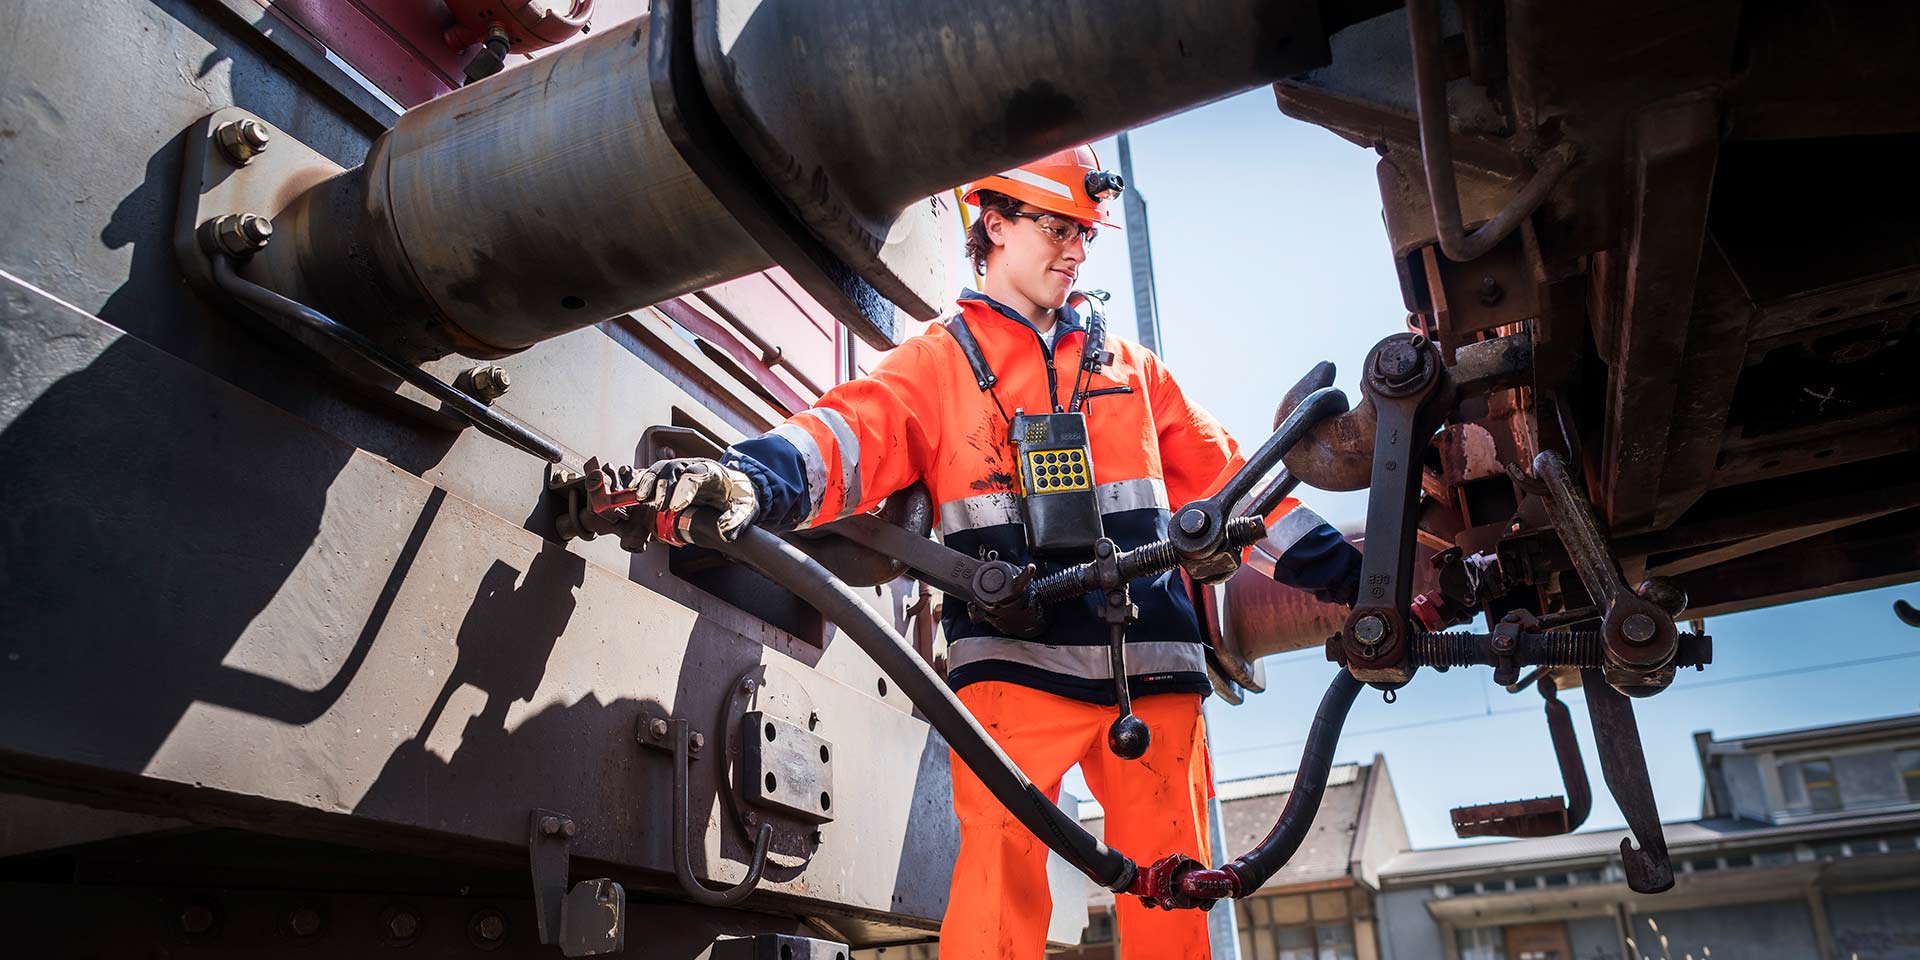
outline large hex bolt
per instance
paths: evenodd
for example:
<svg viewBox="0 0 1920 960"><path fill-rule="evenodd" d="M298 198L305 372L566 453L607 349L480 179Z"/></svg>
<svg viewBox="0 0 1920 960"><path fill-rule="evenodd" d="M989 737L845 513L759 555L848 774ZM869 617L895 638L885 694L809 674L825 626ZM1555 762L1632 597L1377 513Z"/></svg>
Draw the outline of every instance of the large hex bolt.
<svg viewBox="0 0 1920 960"><path fill-rule="evenodd" d="M249 213L224 215L213 222L211 229L214 242L226 253L236 256L248 256L265 248L273 236L273 225L268 218Z"/></svg>
<svg viewBox="0 0 1920 960"><path fill-rule="evenodd" d="M474 913L470 919L468 929L470 941L478 948L484 950L492 950L501 945L507 934L507 923L503 915L496 910L486 909Z"/></svg>
<svg viewBox="0 0 1920 960"><path fill-rule="evenodd" d="M253 158L266 150L271 140L270 131L265 125L254 119L249 118L222 123L214 130L214 138L223 153L234 163L240 165L250 164Z"/></svg>
<svg viewBox="0 0 1920 960"><path fill-rule="evenodd" d="M511 380L507 370L498 364L481 364L467 371L466 378L471 387L471 394L483 402L490 403L507 393L511 385Z"/></svg>

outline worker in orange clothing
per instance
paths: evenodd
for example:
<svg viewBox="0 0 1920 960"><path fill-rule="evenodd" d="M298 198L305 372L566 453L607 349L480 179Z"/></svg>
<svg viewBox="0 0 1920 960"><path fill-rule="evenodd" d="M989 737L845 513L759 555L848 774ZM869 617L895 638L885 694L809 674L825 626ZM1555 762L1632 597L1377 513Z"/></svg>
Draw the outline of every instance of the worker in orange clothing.
<svg viewBox="0 0 1920 960"><path fill-rule="evenodd" d="M982 290L963 290L953 314L884 355L871 375L842 384L768 434L732 446L720 460L674 459L651 466L635 484L642 499L667 512L708 505L720 510L723 536L750 522L777 530L811 526L875 508L886 496L920 480L931 489L946 546L977 556L1038 565L1041 575L1083 558L1060 546L1104 536L1124 550L1167 536L1171 507L1212 494L1244 463L1237 444L1212 416L1190 401L1154 353L1103 333L1068 304L1081 267L1123 184L1083 145L967 185L962 196L980 210L966 238ZM1063 775L1077 763L1106 812L1105 842L1144 864L1176 852L1208 860L1207 806L1212 780L1200 703L1209 690L1203 637L1183 575L1176 571L1134 581L1129 587L1139 615L1127 632L1127 686L1152 739L1144 755L1128 761L1111 754L1106 737L1117 700L1100 597L1084 597L1049 607L1045 633L1030 640L998 636L991 625L969 619L964 600L944 605L950 687L1033 783L1056 800ZM962 837L939 947L942 960L1041 958L1051 907L1044 845L1012 817L956 757L952 791ZM1278 558L1274 578L1351 604L1359 569L1359 553L1310 510L1289 498L1270 519L1266 552ZM1125 896L1117 908L1124 958L1208 958L1206 915L1197 911L1157 911ZM1085 450L1041 462L1017 457L1038 413L1084 422ZM1087 493L1084 530L1061 529L1035 512L1039 494Z"/></svg>

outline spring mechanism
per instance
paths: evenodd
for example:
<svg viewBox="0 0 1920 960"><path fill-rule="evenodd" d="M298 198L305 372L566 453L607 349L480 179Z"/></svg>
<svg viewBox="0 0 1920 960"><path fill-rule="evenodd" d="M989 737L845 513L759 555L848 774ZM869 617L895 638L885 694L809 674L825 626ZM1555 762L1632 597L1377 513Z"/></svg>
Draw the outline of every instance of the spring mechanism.
<svg viewBox="0 0 1920 960"><path fill-rule="evenodd" d="M1057 603L1103 587L1098 578L1099 561L1077 565L1037 579L1033 587L1035 599L1042 604ZM1142 576L1154 575L1174 568L1178 563L1178 555L1170 541L1161 540L1145 544L1133 550L1119 553L1113 560L1118 569L1120 582L1125 583Z"/></svg>
<svg viewBox="0 0 1920 960"><path fill-rule="evenodd" d="M1601 635L1594 631L1555 631L1519 635L1512 656L1517 664L1556 667L1597 667L1604 665L1604 650ZM1492 665L1497 659L1492 636L1461 631L1441 633L1422 632L1412 634L1408 659L1415 664L1440 668L1477 665Z"/></svg>

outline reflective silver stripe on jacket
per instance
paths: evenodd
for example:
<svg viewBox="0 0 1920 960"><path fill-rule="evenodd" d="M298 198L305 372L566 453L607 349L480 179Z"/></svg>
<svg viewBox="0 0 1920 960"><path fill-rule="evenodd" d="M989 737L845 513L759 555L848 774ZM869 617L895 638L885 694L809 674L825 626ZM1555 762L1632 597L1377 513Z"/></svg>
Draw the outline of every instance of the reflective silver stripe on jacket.
<svg viewBox="0 0 1920 960"><path fill-rule="evenodd" d="M853 514L861 501L861 482L859 465L860 449L858 438L841 414L831 409L817 407L803 411L801 415L813 417L828 427L835 436L839 450L840 474L843 486L843 502L839 512L831 519L837 519Z"/></svg>
<svg viewBox="0 0 1920 960"><path fill-rule="evenodd" d="M1009 490L957 499L941 504L939 530L943 536L956 532L1004 524L1022 522L1016 495Z"/></svg>
<svg viewBox="0 0 1920 960"><path fill-rule="evenodd" d="M953 642L948 649L948 670L983 661L1013 662L1059 674L1088 679L1112 679L1108 646L1053 646L1042 643L994 637L970 637ZM1132 677L1175 672L1200 672L1205 670L1204 650L1200 644L1186 641L1131 641L1126 644L1128 673Z"/></svg>
<svg viewBox="0 0 1920 960"><path fill-rule="evenodd" d="M1298 542L1327 521L1303 504L1299 504L1273 524L1269 531L1268 536L1254 546L1248 557L1248 565L1272 579L1279 561Z"/></svg>
<svg viewBox="0 0 1920 960"><path fill-rule="evenodd" d="M940 506L940 531L943 536L951 533L997 525L1022 522L1016 495L1008 490L948 501ZM1138 478L1100 484L1095 487L1096 502L1102 515L1147 508L1167 509L1167 499L1163 482L1157 478Z"/></svg>
<svg viewBox="0 0 1920 960"><path fill-rule="evenodd" d="M1102 515L1132 510L1151 508L1168 509L1167 496L1163 481L1158 478L1147 477L1099 484L1095 489L1099 510Z"/></svg>
<svg viewBox="0 0 1920 960"><path fill-rule="evenodd" d="M787 441L798 450L805 470L806 488L809 504L806 516L800 526L811 526L821 507L826 481L824 460L816 442L804 429L791 423L784 423L769 431L769 435L777 436Z"/></svg>

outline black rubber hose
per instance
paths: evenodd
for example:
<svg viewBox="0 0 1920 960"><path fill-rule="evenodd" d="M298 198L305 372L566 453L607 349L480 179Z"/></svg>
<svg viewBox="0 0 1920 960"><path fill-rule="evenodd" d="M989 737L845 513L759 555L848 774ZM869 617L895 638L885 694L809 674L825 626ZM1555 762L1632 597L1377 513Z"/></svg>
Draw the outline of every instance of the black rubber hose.
<svg viewBox="0 0 1920 960"><path fill-rule="evenodd" d="M1330 685L1317 711L1285 806L1273 829L1259 844L1226 867L1237 879L1236 896L1245 897L1257 890L1294 855L1311 827L1325 793L1329 773L1345 720L1358 693L1364 685L1343 668Z"/></svg>
<svg viewBox="0 0 1920 960"><path fill-rule="evenodd" d="M959 757L1016 819L1072 866L1109 890L1125 890L1138 871L1133 860L1101 843L1039 791L1011 761L928 665L854 592L801 550L771 533L752 526L744 527L736 540L726 541L714 528L715 512L701 509L691 515L690 537L697 545L714 549L742 562L799 596L847 634L925 715Z"/></svg>

